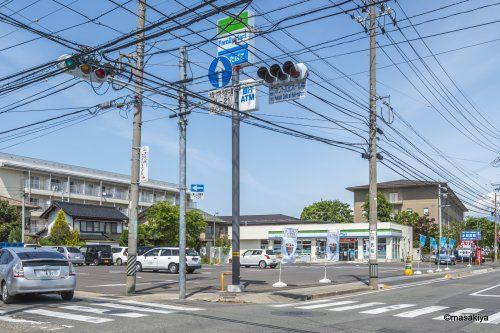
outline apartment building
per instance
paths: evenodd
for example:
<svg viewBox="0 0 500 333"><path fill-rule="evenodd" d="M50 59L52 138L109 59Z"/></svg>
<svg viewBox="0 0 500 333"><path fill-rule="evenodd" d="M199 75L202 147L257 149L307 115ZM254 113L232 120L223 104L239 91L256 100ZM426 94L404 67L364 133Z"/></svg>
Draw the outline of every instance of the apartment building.
<svg viewBox="0 0 500 333"><path fill-rule="evenodd" d="M47 228L47 220L40 217L42 213L50 206L53 200L96 205L113 206L128 217L130 176L122 174L38 159L3 153L0 153L0 195L18 200L22 198L22 194L26 193L29 203L40 208L31 212L31 222L29 228L29 234L35 234ZM174 204L178 203L179 195L178 184L155 180L150 180L145 183L141 183L139 201L140 211L159 201L168 201ZM188 207L193 206L192 202L188 200Z"/></svg>
<svg viewBox="0 0 500 333"><path fill-rule="evenodd" d="M389 201L393 205L394 213L405 211L416 212L421 216L427 216L438 221L438 199L439 185L448 189L448 193L442 195L442 201L441 205L442 211L442 222L457 221L463 220L467 208L448 185L447 183L433 182L427 182L415 180L395 180L397 181L382 182L377 185L378 189ZM346 188L350 191L354 193L354 222L362 222L366 221L362 207L368 196L369 185L362 185Z"/></svg>

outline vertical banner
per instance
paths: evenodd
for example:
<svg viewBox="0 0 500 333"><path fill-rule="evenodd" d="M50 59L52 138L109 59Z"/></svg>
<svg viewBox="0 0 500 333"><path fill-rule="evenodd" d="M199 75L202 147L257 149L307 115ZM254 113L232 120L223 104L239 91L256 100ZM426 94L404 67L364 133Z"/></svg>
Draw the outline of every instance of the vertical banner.
<svg viewBox="0 0 500 333"><path fill-rule="evenodd" d="M453 251L455 247L455 240L453 239L449 239L449 247L451 251Z"/></svg>
<svg viewBox="0 0 500 333"><path fill-rule="evenodd" d="M418 247L423 248L425 246L426 240L426 236L424 235L420 235L420 246Z"/></svg>
<svg viewBox="0 0 500 333"><path fill-rule="evenodd" d="M430 237L430 244L431 252L432 252L436 251L438 246L435 239L432 237Z"/></svg>
<svg viewBox="0 0 500 333"><path fill-rule="evenodd" d="M296 259L297 239L298 229L294 228L284 228L283 232L281 252L282 252L282 263L294 263Z"/></svg>
<svg viewBox="0 0 500 333"><path fill-rule="evenodd" d="M149 181L148 171L149 167L149 146L144 146L140 148L140 176L139 181L140 183Z"/></svg>
<svg viewBox="0 0 500 333"><path fill-rule="evenodd" d="M440 241L439 247L439 251L444 251L442 250L446 251L447 239L446 237L440 237L439 243Z"/></svg>
<svg viewBox="0 0 500 333"><path fill-rule="evenodd" d="M328 261L339 261L340 231L338 230L332 230L327 232L326 256L326 257Z"/></svg>

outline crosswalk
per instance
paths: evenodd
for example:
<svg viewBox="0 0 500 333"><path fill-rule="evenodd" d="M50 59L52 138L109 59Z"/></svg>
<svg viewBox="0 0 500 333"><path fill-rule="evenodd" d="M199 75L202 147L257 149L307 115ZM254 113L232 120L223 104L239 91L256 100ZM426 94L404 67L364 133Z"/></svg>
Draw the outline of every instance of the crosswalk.
<svg viewBox="0 0 500 333"><path fill-rule="evenodd" d="M445 313L451 316L470 315L488 315L488 321L478 321L470 323L494 325L500 324L500 308L492 310L477 308L464 308L457 311L449 311L456 309L456 305L451 306L441 305L433 305L425 306L412 303L408 303L388 304L384 302L363 302L355 300L320 299L318 300L269 305L269 307L282 309L291 308L303 310L318 311L328 311L341 313L345 311L354 311L360 314L369 316L378 315L387 315L399 318L428 318L429 315L434 320L445 321Z"/></svg>
<svg viewBox="0 0 500 333"><path fill-rule="evenodd" d="M169 315L173 313L200 311L206 310L204 308L187 306L174 304L166 304L128 300L115 300L103 299L101 300L91 301L81 305L72 305L75 303L63 303L59 305L52 304L43 306L15 306L4 307L0 310L0 326L4 326L1 323L9 324L7 323L29 326L36 330L41 329L52 331L66 328L70 328L82 323L87 323L93 325L108 323L119 320L138 318L154 315Z"/></svg>

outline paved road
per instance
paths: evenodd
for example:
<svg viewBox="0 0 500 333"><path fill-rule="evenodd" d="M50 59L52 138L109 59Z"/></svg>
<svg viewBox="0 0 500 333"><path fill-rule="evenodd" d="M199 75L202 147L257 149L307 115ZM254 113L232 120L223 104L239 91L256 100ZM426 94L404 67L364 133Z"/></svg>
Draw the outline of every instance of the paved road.
<svg viewBox="0 0 500 333"><path fill-rule="evenodd" d="M0 306L0 332L42 332L53 331L77 333L106 332L112 333L139 332L219 332L223 333L246 332L401 332L500 332L500 270L489 273L475 275L454 280L436 282L428 281L410 285L399 285L391 289L310 301L279 304L228 304L200 302L149 302L113 297L95 299L87 298L64 303L54 297L43 296L20 299L18 304ZM443 320L446 314L458 314L463 312L489 316L489 320L481 323L473 321L455 322Z"/></svg>
<svg viewBox="0 0 500 333"><path fill-rule="evenodd" d="M124 293L125 287L125 266L84 266L77 268L77 278L78 282L77 289L80 291L120 295ZM141 293L178 292L178 275L164 272L140 272L137 279L137 290ZM188 293L207 292L213 292L219 290L219 279L221 271L231 271L230 265L214 266L205 265L202 269L197 271L193 274L189 274L187 283ZM309 266L283 266L282 278L290 288L318 285L318 281L324 276L324 267L320 265L311 265ZM250 291L272 291L272 284L278 280L278 269L269 269L249 268L241 267L242 280ZM328 267L327 274L333 283L343 283L368 280L368 266L364 264L353 264L339 263ZM380 277L389 280L403 275L403 263L380 263L379 268ZM462 263L452 267L453 270L466 268ZM226 277L230 282L231 277ZM424 266L427 269L428 263Z"/></svg>

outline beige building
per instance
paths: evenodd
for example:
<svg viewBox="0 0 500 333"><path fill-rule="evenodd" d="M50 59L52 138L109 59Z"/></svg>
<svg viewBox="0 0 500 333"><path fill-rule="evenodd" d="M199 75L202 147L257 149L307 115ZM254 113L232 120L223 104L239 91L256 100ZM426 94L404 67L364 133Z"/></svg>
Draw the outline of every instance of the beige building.
<svg viewBox="0 0 500 333"><path fill-rule="evenodd" d="M111 206L115 207L128 217L130 176L116 173L21 156L4 153L0 153L0 195L20 201L23 193L26 193L28 203L39 208L31 213L31 222L28 228L28 234L37 234L46 230L48 226L48 221L40 216L49 207L54 200L84 204ZM178 203L179 193L178 185L158 180L151 180L141 184L139 201L140 211L159 201L168 201L174 204ZM188 200L188 207L193 206L192 202Z"/></svg>
<svg viewBox="0 0 500 333"><path fill-rule="evenodd" d="M448 193L442 195L442 222L445 224L450 221L461 221L464 217L464 213L468 211L466 207L446 183L434 182L428 182L413 180L399 180L393 181L378 183L378 191L382 193L389 201L393 205L395 214L404 211L416 212L421 216L427 216L438 221L438 201L439 183L442 188L446 187ZM350 191L354 193L354 222L365 222L366 218L362 207L368 196L368 185L363 185L346 188Z"/></svg>

